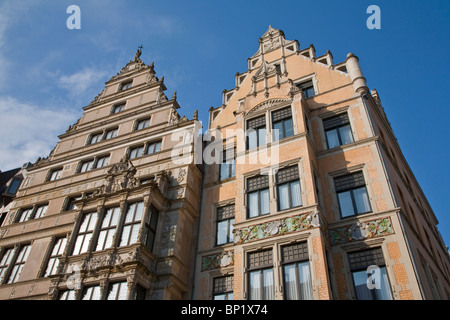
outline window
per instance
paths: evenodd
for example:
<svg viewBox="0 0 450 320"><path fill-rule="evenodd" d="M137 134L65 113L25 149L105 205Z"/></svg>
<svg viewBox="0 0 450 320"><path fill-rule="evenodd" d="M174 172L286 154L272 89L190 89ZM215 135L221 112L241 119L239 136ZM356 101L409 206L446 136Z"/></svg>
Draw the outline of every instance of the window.
<svg viewBox="0 0 450 320"><path fill-rule="evenodd" d="M126 300L127 296L128 287L127 286L127 282L125 281L123 282L119 282L110 284L107 297L107 300Z"/></svg>
<svg viewBox="0 0 450 320"><path fill-rule="evenodd" d="M274 280L273 271L272 250L265 250L248 254L248 268L249 290L249 300L274 300Z"/></svg>
<svg viewBox="0 0 450 320"><path fill-rule="evenodd" d="M20 211L19 218L17 222L24 222L33 219L37 219L42 217L45 216L48 207L48 203L43 205L38 205L33 207L21 209Z"/></svg>
<svg viewBox="0 0 450 320"><path fill-rule="evenodd" d="M132 81L127 81L129 82L126 82L120 85L120 91L122 91L126 90L130 88L132 84Z"/></svg>
<svg viewBox="0 0 450 320"><path fill-rule="evenodd" d="M32 215L33 209L33 207L29 208L25 208L20 210L20 214L18 222L22 222L30 220Z"/></svg>
<svg viewBox="0 0 450 320"><path fill-rule="evenodd" d="M118 132L118 128L112 128L114 129L110 129L105 132L105 136L104 139L106 140L111 139L117 136Z"/></svg>
<svg viewBox="0 0 450 320"><path fill-rule="evenodd" d="M83 219L79 228L72 255L78 255L83 253L88 252L89 248L88 248L90 240L91 240L98 216L97 212L93 212L87 213L83 216Z"/></svg>
<svg viewBox="0 0 450 320"><path fill-rule="evenodd" d="M149 251L153 253L153 248L156 235L157 223L158 223L159 213L157 209L152 205L150 208L150 215L147 215L145 225L146 229L146 233L144 241L144 243Z"/></svg>
<svg viewBox="0 0 450 320"><path fill-rule="evenodd" d="M213 300L233 300L233 276L231 275L229 276L219 277L214 279L213 286Z"/></svg>
<svg viewBox="0 0 450 320"><path fill-rule="evenodd" d="M67 243L67 239L65 238L60 238L55 240L52 251L49 258L44 276L44 277L48 277L49 275L53 275L57 273L59 264L59 257L63 254L65 247Z"/></svg>
<svg viewBox="0 0 450 320"><path fill-rule="evenodd" d="M57 168L59 169L53 169L50 173L50 175L48 181L54 181L58 179L60 179L62 172L62 168Z"/></svg>
<svg viewBox="0 0 450 320"><path fill-rule="evenodd" d="M99 285L97 286L93 286L87 287L83 289L82 300L101 300L101 289Z"/></svg>
<svg viewBox="0 0 450 320"><path fill-rule="evenodd" d="M97 132L99 133L95 133L91 135L89 142L89 144L93 144L97 143L101 141L103 136L103 132Z"/></svg>
<svg viewBox="0 0 450 320"><path fill-rule="evenodd" d="M284 292L286 300L313 300L313 294L308 254L307 243L303 242L304 243L298 243L281 247L283 270Z"/></svg>
<svg viewBox="0 0 450 320"><path fill-rule="evenodd" d="M150 118L145 118L147 119L142 119L137 121L136 125L136 129L134 130L141 130L145 128L149 127L150 122Z"/></svg>
<svg viewBox="0 0 450 320"><path fill-rule="evenodd" d="M110 248L114 245L113 243L113 239L116 232L116 228L119 220L120 212L120 207L116 207L107 209L102 221L98 238L97 242L96 251L100 251L105 249Z"/></svg>
<svg viewBox="0 0 450 320"><path fill-rule="evenodd" d="M9 265L10 265L15 253L16 249L17 248L7 248L9 249L5 249L2 257L0 261L0 283L4 281L3 280L6 275Z"/></svg>
<svg viewBox="0 0 450 320"><path fill-rule="evenodd" d="M147 155L155 153L160 151L161 147L161 141L156 141L158 142L153 142L148 144L146 153Z"/></svg>
<svg viewBox="0 0 450 320"><path fill-rule="evenodd" d="M389 282L386 270L385 263L381 248L376 248L349 253L348 256L357 300L392 300L392 296ZM379 267L379 273L372 274L368 267Z"/></svg>
<svg viewBox="0 0 450 320"><path fill-rule="evenodd" d="M127 205L128 207L125 218L120 245L121 247L133 244L138 241L138 237L141 221L143 215L144 203L142 202L138 202Z"/></svg>
<svg viewBox="0 0 450 320"><path fill-rule="evenodd" d="M132 159L145 155L149 155L160 151L162 142L160 141L155 141L157 142L152 142L141 145L136 146L129 149L129 158Z"/></svg>
<svg viewBox="0 0 450 320"><path fill-rule="evenodd" d="M121 103L123 104L120 104L113 106L112 111L113 114L115 114L123 111L125 107L125 103Z"/></svg>
<svg viewBox="0 0 450 320"><path fill-rule="evenodd" d="M134 300L145 300L146 294L147 293L145 288L138 284L135 286L134 295Z"/></svg>
<svg viewBox="0 0 450 320"><path fill-rule="evenodd" d="M249 218L260 216L265 214L269 214L269 177L265 175L255 177L247 179L247 207L248 205L247 213Z"/></svg>
<svg viewBox="0 0 450 320"><path fill-rule="evenodd" d="M109 155L105 156L98 157L95 163L95 166L94 166L97 170L97 168L101 168L107 166L109 161Z"/></svg>
<svg viewBox="0 0 450 320"><path fill-rule="evenodd" d="M86 172L91 170L94 164L94 159L90 159L82 162L79 171L81 173Z"/></svg>
<svg viewBox="0 0 450 320"><path fill-rule="evenodd" d="M65 206L65 211L68 211L77 209L77 207L74 203L74 201L80 200L82 197L80 194L79 196L71 197L67 199L66 208Z"/></svg>
<svg viewBox="0 0 450 320"><path fill-rule="evenodd" d="M336 178L334 181L340 209L341 217L346 217L366 213L371 211L371 208L364 179L362 171L358 172Z"/></svg>
<svg viewBox="0 0 450 320"><path fill-rule="evenodd" d="M129 158L132 159L142 156L144 148L144 145L139 145L141 146L132 147L130 150Z"/></svg>
<svg viewBox="0 0 450 320"><path fill-rule="evenodd" d="M266 144L266 120L265 115L257 118L247 121L247 150L262 146Z"/></svg>
<svg viewBox="0 0 450 320"><path fill-rule="evenodd" d="M17 282L18 280L24 265L28 257L31 247L31 245L24 245L20 250L15 262L14 263L12 267L12 269L7 282L8 284Z"/></svg>
<svg viewBox="0 0 450 320"><path fill-rule="evenodd" d="M303 91L305 98L307 99L315 95L315 94L314 88L312 80L307 81L296 84L296 85L299 89Z"/></svg>
<svg viewBox="0 0 450 320"><path fill-rule="evenodd" d="M18 179L13 179L9 186L8 190L7 191L8 194L16 194L17 191L20 185L22 180Z"/></svg>
<svg viewBox="0 0 450 320"><path fill-rule="evenodd" d="M296 165L291 167L279 170L276 175L276 179L278 196L278 207L279 211L291 208L302 206L301 191L299 177L298 166Z"/></svg>
<svg viewBox="0 0 450 320"><path fill-rule="evenodd" d="M233 232L234 226L233 228L234 223L235 205L229 205L222 207L217 208L217 226L216 241L216 245L222 245L228 243L233 242Z"/></svg>
<svg viewBox="0 0 450 320"><path fill-rule="evenodd" d="M293 124L291 107L287 107L280 110L275 110L277 111L272 112L272 126L274 142L279 140L293 135L294 133L293 128Z"/></svg>
<svg viewBox="0 0 450 320"><path fill-rule="evenodd" d="M348 144L353 142L353 137L348 116L349 114L345 113L323 120L323 124L326 136L327 143L328 149L334 148L343 145Z"/></svg>
<svg viewBox="0 0 450 320"><path fill-rule="evenodd" d="M81 173L89 171L94 169L98 169L107 166L109 161L110 157L109 155L105 155L103 156L95 157L95 158L83 161L80 165L79 168L78 172Z"/></svg>
<svg viewBox="0 0 450 320"><path fill-rule="evenodd" d="M223 151L223 157L220 166L220 180L223 180L235 176L236 163L235 154L236 150L234 146L231 148L229 148Z"/></svg>
<svg viewBox="0 0 450 320"><path fill-rule="evenodd" d="M3 212L1 213L0 214L0 227L2 226L5 219L8 213L7 212Z"/></svg>
<svg viewBox="0 0 450 320"><path fill-rule="evenodd" d="M40 205L35 208L34 219L43 218L41 217L45 216L46 210L47 212L48 205Z"/></svg>
<svg viewBox="0 0 450 320"><path fill-rule="evenodd" d="M58 300L75 300L75 290L63 290L65 291L61 291L59 295Z"/></svg>

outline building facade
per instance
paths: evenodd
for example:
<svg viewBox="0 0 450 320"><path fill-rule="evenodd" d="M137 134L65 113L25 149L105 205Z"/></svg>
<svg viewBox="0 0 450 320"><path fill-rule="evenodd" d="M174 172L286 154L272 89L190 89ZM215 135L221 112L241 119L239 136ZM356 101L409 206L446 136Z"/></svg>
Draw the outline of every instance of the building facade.
<svg viewBox="0 0 450 320"><path fill-rule="evenodd" d="M127 299L164 300L187 299L283 300L414 299L450 299L449 254L436 226L438 222L404 157L384 112L378 92L368 89L357 57L350 53L344 62L335 63L330 51L317 57L313 44L303 50L296 40L286 40L283 31L270 27L259 40L259 49L248 61L248 70L235 75L235 88L223 91L223 105L209 110L209 127L198 143L197 111L191 119L179 115L176 93L168 100L163 78L156 77L153 63L147 66L140 58L141 51L107 82L104 89L84 110L82 117L64 133L50 155L30 166L15 199L10 203L0 228L0 299ZM198 161L199 151L204 163Z"/></svg>
<svg viewBox="0 0 450 320"><path fill-rule="evenodd" d="M141 51L137 50L134 58L115 76L108 81L104 89L84 110L82 117L63 134L59 136L59 142L47 158L39 160L30 168L0 230L1 261L0 266L0 299L190 299L193 274L191 268L195 252L195 242L192 236L199 210L201 167L190 160L196 120L179 115L175 92L170 100L165 94L164 79L156 77L153 64L147 65L140 59Z"/></svg>
<svg viewBox="0 0 450 320"><path fill-rule="evenodd" d="M301 50L298 42L286 40L283 31L270 27L259 40L259 49L248 61L248 71L235 74L236 88L223 91L223 105L210 109L210 149L223 150L220 164L206 166L200 217L200 228L194 298L199 299L399 299L449 299L449 258L446 247L436 227L437 220L403 156L385 114L376 90L369 91L356 56L350 53L344 62L335 63L330 51L317 57L313 44Z"/></svg>

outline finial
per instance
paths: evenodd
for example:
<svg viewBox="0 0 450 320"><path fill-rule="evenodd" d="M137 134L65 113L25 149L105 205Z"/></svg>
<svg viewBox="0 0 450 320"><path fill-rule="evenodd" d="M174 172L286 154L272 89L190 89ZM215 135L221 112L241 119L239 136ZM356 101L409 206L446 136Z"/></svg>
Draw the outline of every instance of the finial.
<svg viewBox="0 0 450 320"><path fill-rule="evenodd" d="M172 97L172 100L175 100L177 97L177 93L175 90Z"/></svg>
<svg viewBox="0 0 450 320"><path fill-rule="evenodd" d="M193 119L196 120L198 119L198 112L197 108L194 112Z"/></svg>
<svg viewBox="0 0 450 320"><path fill-rule="evenodd" d="M134 59L135 63L136 62L140 61L140 57L142 53L143 46L141 44L138 48L138 49L135 54Z"/></svg>

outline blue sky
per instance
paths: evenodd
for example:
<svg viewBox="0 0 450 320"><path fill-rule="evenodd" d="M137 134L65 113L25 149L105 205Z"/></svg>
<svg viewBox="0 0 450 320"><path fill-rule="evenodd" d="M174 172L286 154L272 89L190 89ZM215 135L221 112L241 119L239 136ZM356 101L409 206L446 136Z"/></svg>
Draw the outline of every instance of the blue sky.
<svg viewBox="0 0 450 320"><path fill-rule="evenodd" d="M84 0L56 1L28 0L20 1L0 1L0 129L0 169L5 171L46 156L58 141L57 135L61 134L82 115L82 110L103 88L104 84L130 60L139 45L145 46L141 57L148 65L154 60L157 76L164 76L168 97L176 90L181 113L191 117L196 108L205 128L209 106L220 106L222 90L234 88L234 74L247 70L247 59L258 50L258 40L270 25L284 31L287 40L298 39L301 48L314 44L318 56L330 49L336 63L343 61L349 51L357 55L370 89L376 88L404 154L440 222L438 227L446 243L450 245L449 187L449 139L448 120L450 116L448 97L450 72L448 59L450 31L450 1L384 1L380 0L306 1L212 1L158 1L118 0L88 1ZM74 4L81 8L81 30L70 30L66 27L67 7ZM370 30L366 27L367 7L374 4L381 8L381 30Z"/></svg>

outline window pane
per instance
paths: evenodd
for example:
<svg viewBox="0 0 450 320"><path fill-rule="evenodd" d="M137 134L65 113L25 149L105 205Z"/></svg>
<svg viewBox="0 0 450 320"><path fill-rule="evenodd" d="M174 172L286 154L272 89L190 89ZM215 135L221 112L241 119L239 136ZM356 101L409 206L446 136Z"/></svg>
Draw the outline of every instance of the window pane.
<svg viewBox="0 0 450 320"><path fill-rule="evenodd" d="M351 193L352 192L348 191L346 192L338 193L339 204L340 208L341 216L344 217L350 216L355 214L351 197Z"/></svg>
<svg viewBox="0 0 450 320"><path fill-rule="evenodd" d="M288 208L289 208L289 186L288 184L278 185L278 196L279 206L279 210L284 210Z"/></svg>
<svg viewBox="0 0 450 320"><path fill-rule="evenodd" d="M274 286L273 273L273 269L264 269L263 271L264 291L264 299L267 300L273 300L274 298Z"/></svg>
<svg viewBox="0 0 450 320"><path fill-rule="evenodd" d="M354 196L358 213L360 214L363 213L370 212L371 210L370 204L366 189L367 188L363 187L353 190L353 192Z"/></svg>
<svg viewBox="0 0 450 320"><path fill-rule="evenodd" d="M233 239L234 235L233 237L234 224L235 220L233 219L228 220L229 222L229 237L228 241L231 242L233 242Z"/></svg>
<svg viewBox="0 0 450 320"><path fill-rule="evenodd" d="M337 133L337 129L333 129L333 130L326 131L326 134L328 146L329 149L336 147L340 145Z"/></svg>
<svg viewBox="0 0 450 320"><path fill-rule="evenodd" d="M283 130L283 126L281 121L274 123L273 124L273 131L274 141L277 141L283 138L284 137Z"/></svg>
<svg viewBox="0 0 450 320"><path fill-rule="evenodd" d="M258 216L258 203L259 201L258 192L248 193L248 202L249 218Z"/></svg>
<svg viewBox="0 0 450 320"><path fill-rule="evenodd" d="M311 300L313 299L313 295L311 279L310 272L309 262L307 261L298 264L298 269L300 282L300 286L301 296L302 300Z"/></svg>
<svg viewBox="0 0 450 320"><path fill-rule="evenodd" d="M248 149L252 149L257 147L257 134L256 130L252 129L249 129L248 132Z"/></svg>
<svg viewBox="0 0 450 320"><path fill-rule="evenodd" d="M380 267L379 272L380 270L380 289L375 288L375 294L377 299L380 300L392 300L392 298L389 281L387 275L386 268L384 267Z"/></svg>
<svg viewBox="0 0 450 320"><path fill-rule="evenodd" d="M130 240L128 244L130 245L136 243L138 238L139 228L140 228L140 224L134 224L133 226L132 224L131 231Z"/></svg>
<svg viewBox="0 0 450 320"><path fill-rule="evenodd" d="M356 295L357 300L374 300L374 298L370 290L367 285L366 280L367 282L368 276L365 269L361 271L356 272L352 272L355 289Z"/></svg>
<svg viewBox="0 0 450 320"><path fill-rule="evenodd" d="M291 199L292 203L292 207L302 206L301 194L300 183L299 181L295 181L290 183Z"/></svg>
<svg viewBox="0 0 450 320"><path fill-rule="evenodd" d="M21 180L14 179L11 183L9 187L8 192L10 194L14 194L16 193L19 186L21 182Z"/></svg>
<svg viewBox="0 0 450 320"><path fill-rule="evenodd" d="M124 226L121 240L120 245L120 246L124 246L128 245L128 241L131 229L131 227L129 224L128 226Z"/></svg>
<svg viewBox="0 0 450 320"><path fill-rule="evenodd" d="M228 227L228 220L226 220L218 222L217 227L217 245L219 245L227 243Z"/></svg>
<svg viewBox="0 0 450 320"><path fill-rule="evenodd" d="M345 125L345 126L339 128L341 139L343 145L348 144L353 142L353 138L351 130L349 125Z"/></svg>
<svg viewBox="0 0 450 320"><path fill-rule="evenodd" d="M290 264L292 265L288 265L284 266L284 274L285 298L287 300L299 300L300 298L299 293L297 290L296 281L295 264Z"/></svg>
<svg viewBox="0 0 450 320"><path fill-rule="evenodd" d="M260 128L256 131L258 131L258 146L261 146L266 145L266 129L264 128Z"/></svg>
<svg viewBox="0 0 450 320"><path fill-rule="evenodd" d="M285 136L283 137L288 137L293 135L294 134L293 127L293 123L292 119L286 119L284 122Z"/></svg>
<svg viewBox="0 0 450 320"><path fill-rule="evenodd" d="M250 281L249 286L250 286L249 299L252 300L262 300L261 283L260 279L261 275L260 269L249 273L249 277Z"/></svg>
<svg viewBox="0 0 450 320"><path fill-rule="evenodd" d="M226 294L216 294L215 296L214 294L213 300L226 300Z"/></svg>
<svg viewBox="0 0 450 320"><path fill-rule="evenodd" d="M269 189L265 189L260 191L260 206L261 204L260 213L261 215L266 214L267 214L270 212L269 205L270 201L269 196Z"/></svg>

